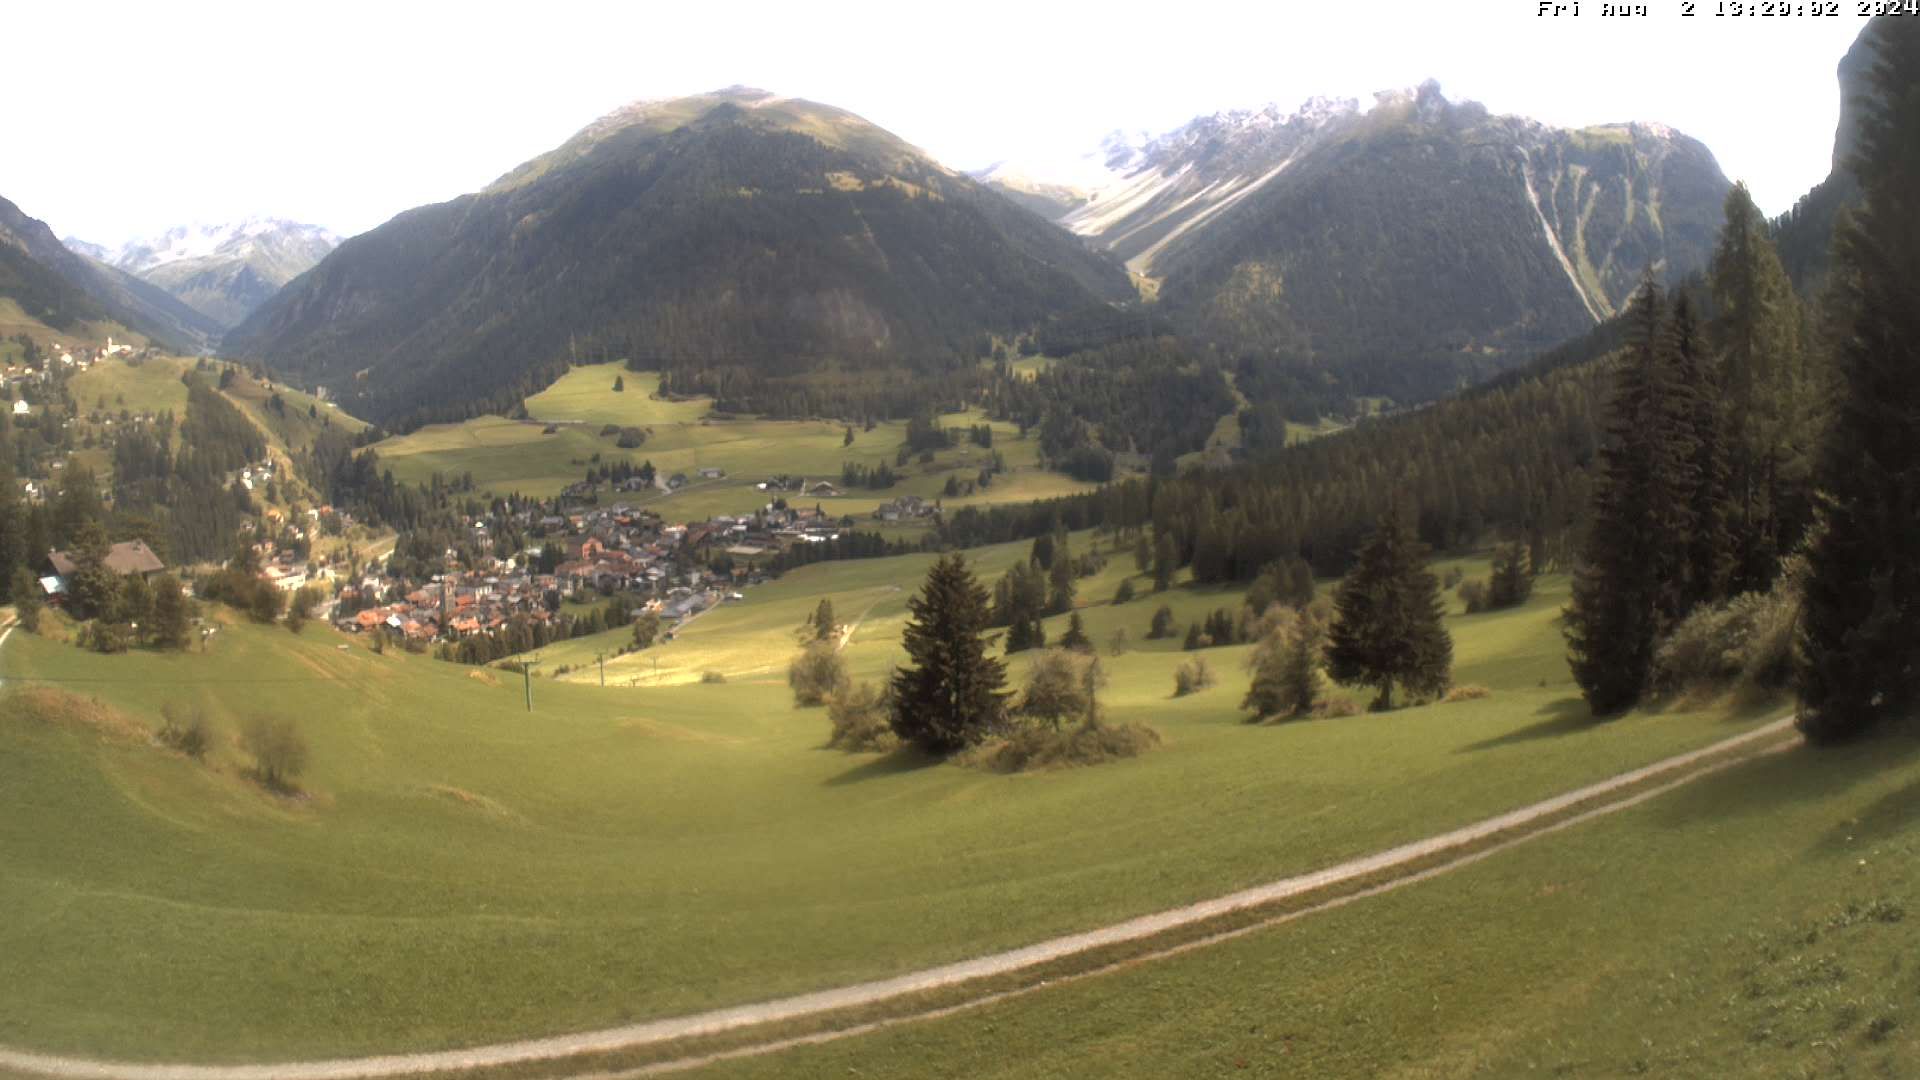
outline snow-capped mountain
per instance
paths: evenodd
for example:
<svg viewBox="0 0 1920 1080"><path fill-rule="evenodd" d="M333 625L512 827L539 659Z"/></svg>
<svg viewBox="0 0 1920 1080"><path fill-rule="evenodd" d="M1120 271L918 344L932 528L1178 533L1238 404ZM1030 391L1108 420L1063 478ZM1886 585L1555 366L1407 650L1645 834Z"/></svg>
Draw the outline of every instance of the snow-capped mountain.
<svg viewBox="0 0 1920 1080"><path fill-rule="evenodd" d="M1549 345L1618 310L1647 267L1670 278L1705 265L1728 182L1705 145L1660 124L1623 123L1569 131L1515 116L1495 116L1477 102L1449 102L1432 82L1415 89L1384 92L1366 107L1355 99L1313 99L1292 112L1275 106L1205 115L1154 139L1104 144L1077 159L1106 166L1108 178L1003 162L988 177L1005 195L1049 216L1155 284L1163 309L1197 333L1243 348L1365 363L1385 363L1387 341L1402 355L1501 358Z"/></svg>
<svg viewBox="0 0 1920 1080"><path fill-rule="evenodd" d="M257 217L226 224L191 224L174 227L156 236L132 240L113 251L69 236L64 241L69 248L158 285L224 327L234 326L286 283L313 266L341 242L339 237L322 227L272 218Z"/></svg>

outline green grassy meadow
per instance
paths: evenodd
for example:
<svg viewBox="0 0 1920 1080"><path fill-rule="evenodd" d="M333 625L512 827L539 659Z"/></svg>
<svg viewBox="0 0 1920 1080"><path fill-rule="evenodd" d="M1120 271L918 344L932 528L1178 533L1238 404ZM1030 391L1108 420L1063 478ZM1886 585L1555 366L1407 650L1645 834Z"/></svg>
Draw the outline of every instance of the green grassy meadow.
<svg viewBox="0 0 1920 1080"><path fill-rule="evenodd" d="M1836 750L1802 748L1740 765L1616 815L1556 833L1444 876L1184 955L1063 985L938 1020L695 1073L734 1077L883 1075L1004 1079L1083 1076L1089 1061L1110 1077L1675 1077L1912 1077L1920 1050L1920 739L1911 731Z"/></svg>
<svg viewBox="0 0 1920 1080"><path fill-rule="evenodd" d="M1187 658L1172 641L1143 644L1109 665L1111 718L1153 724L1166 744L1145 757L1095 768L1014 776L824 749L824 711L792 709L783 674L803 612L827 594L845 619L865 615L846 653L858 677L879 677L896 657L902 606L927 560L906 558L808 566L696 622L661 654L682 671L725 670L724 684L595 685L536 677L530 714L515 676L368 649L329 630L227 625L206 654L100 656L16 632L0 652L0 905L1 1045L150 1059L236 1060L434 1048L584 1029L831 986L1000 949L1229 891L1441 831L1736 732L1767 717L1706 707L1588 724L1569 683L1553 621L1567 584L1550 577L1525 609L1452 619L1459 681L1488 685L1492 698L1374 715L1258 727L1241 723L1242 648L1207 650L1222 685L1173 700L1172 668ZM296 716L313 750L304 799L270 797L246 779L232 733L256 711ZM149 738L162 702L199 705L220 733L208 766L160 749ZM1081 593L1096 641L1123 624L1138 642L1157 599L1106 604L1125 567L1116 564ZM1166 595L1184 622L1238 594L1177 589ZM1006 565L1025 549L1013 544L976 553L983 571Z"/></svg>
<svg viewBox="0 0 1920 1080"><path fill-rule="evenodd" d="M72 376L68 387L83 413L98 407L103 399L105 409L115 413L124 408L134 413L172 411L177 419L185 417L187 390L180 380L183 373L192 367L192 361L176 358L152 359L133 367L118 357L108 359Z"/></svg>
<svg viewBox="0 0 1920 1080"><path fill-rule="evenodd" d="M905 431L905 422L885 422L868 431L855 427L853 444L844 445L846 427L832 422L709 418L707 400L667 402L649 396L658 386L658 374L629 372L614 364L577 368L526 403L530 421L487 416L455 424L434 425L376 444L382 460L402 482L425 482L436 472L455 478L471 473L480 489L547 497L580 480L594 463L651 461L664 477L683 472L691 481L682 491L617 496L623 501L652 506L671 520L703 520L714 515L751 513L777 496L753 485L781 473L839 484L844 463L891 467ZM885 491L854 490L823 500L786 492L790 500L867 520L880 503L906 493L939 498L950 474L971 481L990 458L990 451L967 444L939 453L931 464L914 461L898 469L903 479ZM1022 502L1091 490L1093 486L1038 467L1037 441L1020 439L1014 424L994 423L995 445L1009 468L989 488L970 497L943 500L947 506ZM618 449L615 436L599 434L605 424L648 428L649 440L636 450ZM940 418L947 427L987 422L983 413L965 411ZM700 468L724 469L726 477L707 481L697 475ZM616 394L611 388L615 377L624 378L626 389Z"/></svg>

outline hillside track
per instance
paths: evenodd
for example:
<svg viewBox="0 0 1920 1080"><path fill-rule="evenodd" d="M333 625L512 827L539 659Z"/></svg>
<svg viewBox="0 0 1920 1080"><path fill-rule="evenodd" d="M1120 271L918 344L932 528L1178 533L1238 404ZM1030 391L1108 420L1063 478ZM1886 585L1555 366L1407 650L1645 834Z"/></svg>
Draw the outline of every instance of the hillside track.
<svg viewBox="0 0 1920 1080"><path fill-rule="evenodd" d="M239 1065L112 1062L0 1048L0 1070L64 1080L333 1080L446 1074L553 1062L556 1075L568 1075L566 1059L659 1050L670 1056L620 1072L590 1072L598 1080L658 1075L858 1035L906 1023L945 1016L1069 982L1202 948L1470 866L1519 844L1634 806L1761 753L1777 752L1800 744L1788 715L1758 728L1466 826L1325 868L1195 903L1019 948L878 980L767 1001L600 1030L450 1050L354 1058ZM962 999L882 1019L752 1041L753 1029L816 1020L944 990L960 992ZM730 1034L748 1041L721 1050L672 1056L675 1044ZM969 997L966 986L1023 974L1035 975L1028 985L981 987ZM1081 970L1038 977L1077 957L1091 962ZM597 1061L570 1072L576 1077L606 1066ZM1131 956L1111 960L1113 950L1135 945ZM1276 913L1265 910L1304 900L1309 903ZM1315 900L1346 885L1350 891ZM1222 929L1234 917L1249 921Z"/></svg>

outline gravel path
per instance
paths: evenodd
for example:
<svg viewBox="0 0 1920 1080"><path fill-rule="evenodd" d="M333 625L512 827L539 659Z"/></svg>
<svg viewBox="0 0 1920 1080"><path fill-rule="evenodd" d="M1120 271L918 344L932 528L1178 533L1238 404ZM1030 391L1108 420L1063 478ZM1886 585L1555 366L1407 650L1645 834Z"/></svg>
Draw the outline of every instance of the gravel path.
<svg viewBox="0 0 1920 1080"><path fill-rule="evenodd" d="M1215 898L1007 951L873 981L774 1000L595 1031L445 1051L358 1058L227 1066L109 1062L31 1053L0 1047L0 1067L32 1075L84 1080L349 1080L501 1066L631 1049L809 1017L1011 973L1107 947L1146 940L1165 933L1383 873L1553 817L1579 805L1733 750L1758 747L1791 729L1791 716L1719 742L1451 831L1325 868ZM649 1067L625 1075L646 1075L835 1037L830 1033ZM1483 859L1493 851L1479 851L1307 910L1321 910ZM1651 792L1642 792L1545 827L1537 835L1637 803L1712 770L1702 769ZM1170 953L1248 931L1241 929L1164 951ZM885 1025L866 1025L841 1034L853 1034ZM1265 921L1269 924L1300 916L1296 913ZM955 1006L926 1016L954 1012Z"/></svg>

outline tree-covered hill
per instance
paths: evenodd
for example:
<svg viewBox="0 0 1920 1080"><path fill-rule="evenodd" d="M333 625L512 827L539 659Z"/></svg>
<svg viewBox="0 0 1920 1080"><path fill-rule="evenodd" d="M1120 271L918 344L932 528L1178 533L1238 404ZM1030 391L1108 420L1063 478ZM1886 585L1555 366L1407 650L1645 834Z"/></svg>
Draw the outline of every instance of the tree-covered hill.
<svg viewBox="0 0 1920 1080"><path fill-rule="evenodd" d="M508 407L579 358L631 357L669 371L737 365L767 376L830 368L858 370L971 355L983 335L1023 332L1061 312L1132 296L1123 272L1073 238L853 115L821 106L739 89L617 111L478 194L412 210L350 241L259 309L226 339L226 351L335 390L349 408L385 422L456 417Z"/></svg>

